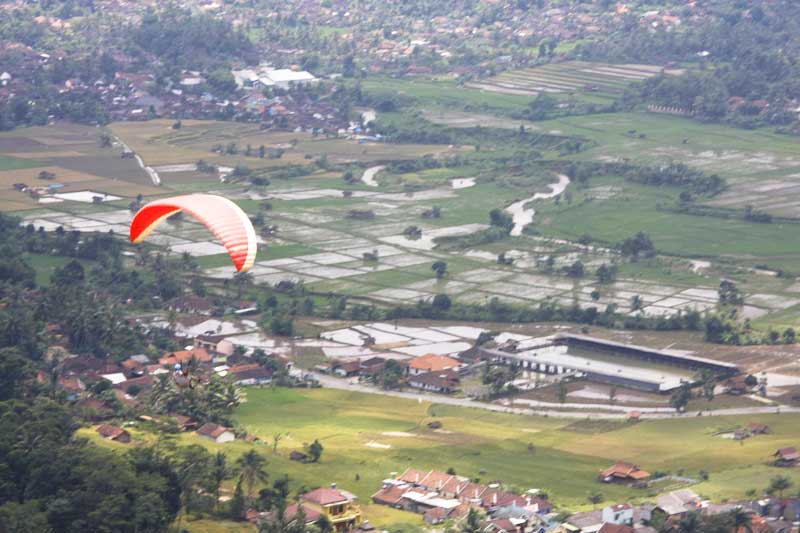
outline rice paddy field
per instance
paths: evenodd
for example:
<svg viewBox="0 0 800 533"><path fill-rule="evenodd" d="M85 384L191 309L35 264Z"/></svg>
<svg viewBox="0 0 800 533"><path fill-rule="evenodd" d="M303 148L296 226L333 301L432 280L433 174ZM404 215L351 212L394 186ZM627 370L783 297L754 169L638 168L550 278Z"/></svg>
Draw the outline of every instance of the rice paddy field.
<svg viewBox="0 0 800 533"><path fill-rule="evenodd" d="M741 315L765 327L800 327L800 286L791 275L777 278L772 271L797 272L800 244L793 218L779 218L770 224L751 223L734 214L748 203L765 210L775 203L800 205L800 195L791 194L800 163L794 140L766 131L748 131L693 122L687 119L642 113L617 113L528 123L525 127L556 135L579 136L592 142L589 150L563 157L582 160L680 161L726 177L731 187L714 198L700 200L713 206L722 202L734 216L723 218L674 212L679 190L632 184L616 176L596 177L584 189L568 183L561 202L541 198L524 208L536 212L526 233L497 242L442 248L436 239L446 237L467 238L489 227L489 212L548 190L559 177L544 171L520 178L482 171L475 165L394 174L383 167L387 161L471 154L473 146L377 143L317 136L299 132L268 132L247 124L186 120L179 131L163 120L112 124L109 131L117 140L112 148L100 148L97 128L60 124L53 127L18 130L0 135L0 184L6 192L0 198L3 210L19 210L34 227L125 232L133 214L126 207L138 193L148 198L177 193L211 192L232 198L252 216L260 212L278 231L264 240L253 275L257 283L275 284L283 280L303 281L307 287L322 294L346 294L374 304L412 303L443 293L461 302L484 303L494 299L521 305L536 305L545 301L603 309L612 303L622 312L633 312L632 299L639 296L646 314L668 315L687 310L714 310L720 277L733 279L746 294ZM224 279L234 274L226 253L206 228L190 219L165 223L149 240L172 253L190 252L210 278ZM340 172L320 169L301 177L273 180L267 188L220 182L216 176L196 170L198 160L221 166L244 165L261 174L308 163L321 155L352 170L356 176L374 167L375 188L361 182L345 183ZM502 116L432 107L422 115L453 127L469 127L495 117L486 127L519 128ZM639 231L648 232L660 253L658 257L633 263L621 260L614 245ZM32 186L63 185L57 192L37 201L11 187L20 181ZM619 262L618 280L600 286L592 275L598 265ZM133 158L120 158L123 142L161 177L158 188ZM279 160L244 155L245 146L285 150ZM560 269L581 260L588 274L579 280L562 275ZM437 261L446 261L449 274L438 280L430 266ZM219 155L210 148L235 142L237 154ZM371 211L374 219L351 218L351 210ZM402 233L410 226L418 226L422 237L409 238ZM439 219L421 216L435 206L442 210ZM575 243L586 234L593 239L589 246ZM56 175L53 180L39 180L42 170ZM512 264L499 264L500 253L514 260ZM553 257L552 271L543 267L546 258ZM377 252L377 260L365 260L364 254ZM269 201L269 212L260 208Z"/></svg>
<svg viewBox="0 0 800 533"><path fill-rule="evenodd" d="M467 82L467 87L508 95L533 96L542 93L556 94L575 93L584 93L589 94L599 100L604 99L610 101L621 94L628 84L647 79L663 73L667 75L678 75L684 71L677 69L665 69L659 66L635 64L606 64L577 61L569 61L528 68L503 72L487 79Z"/></svg>

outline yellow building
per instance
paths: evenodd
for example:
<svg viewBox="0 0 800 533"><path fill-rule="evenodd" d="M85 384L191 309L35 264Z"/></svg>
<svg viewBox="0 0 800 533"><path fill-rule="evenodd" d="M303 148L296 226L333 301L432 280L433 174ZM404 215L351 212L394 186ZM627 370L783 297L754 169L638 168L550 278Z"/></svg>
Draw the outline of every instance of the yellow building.
<svg viewBox="0 0 800 533"><path fill-rule="evenodd" d="M336 531L350 531L362 523L363 517L360 507L356 501L356 496L348 492L337 489L335 483L329 488L320 488L304 494L301 498L304 509L310 509L325 516L333 525Z"/></svg>

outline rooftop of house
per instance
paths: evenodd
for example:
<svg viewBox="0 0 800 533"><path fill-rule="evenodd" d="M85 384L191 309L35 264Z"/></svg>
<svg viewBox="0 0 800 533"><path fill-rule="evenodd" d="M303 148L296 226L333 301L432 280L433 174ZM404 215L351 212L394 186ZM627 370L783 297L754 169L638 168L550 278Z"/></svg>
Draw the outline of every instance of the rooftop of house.
<svg viewBox="0 0 800 533"><path fill-rule="evenodd" d="M127 431L117 426L112 425L108 424L103 424L98 427L97 430L98 433L105 438L114 440L118 438L123 435L127 434Z"/></svg>
<svg viewBox="0 0 800 533"><path fill-rule="evenodd" d="M410 360L409 365L412 369L419 370L426 370L430 372L447 370L458 367L460 362L449 357L435 354L427 354Z"/></svg>
<svg viewBox="0 0 800 533"><path fill-rule="evenodd" d="M606 522L608 523L604 523L598 531L598 533L635 533L635 529L632 527L627 525L610 523Z"/></svg>
<svg viewBox="0 0 800 533"><path fill-rule="evenodd" d="M417 470L412 468L408 468L404 473L397 477L398 480L402 481L407 483L418 484L424 479L427 474L427 472Z"/></svg>
<svg viewBox="0 0 800 533"><path fill-rule="evenodd" d="M622 478L628 478L638 480L647 478L651 475L647 471L641 470L634 464L623 462L618 462L607 469L601 472L601 476L605 478L611 477Z"/></svg>
<svg viewBox="0 0 800 533"><path fill-rule="evenodd" d="M445 371L433 371L411 377L409 381L413 384L413 383L435 387L444 388L457 386L460 381L459 375L451 370Z"/></svg>
<svg viewBox="0 0 800 533"><path fill-rule="evenodd" d="M210 362L212 357L206 348L199 347L186 350L181 350L168 353L163 356L159 359L159 363L163 365L173 365L177 363L187 363L193 358L200 362Z"/></svg>
<svg viewBox="0 0 800 533"><path fill-rule="evenodd" d="M395 505L409 489L408 486L391 485L383 488L371 496L375 502L387 505Z"/></svg>
<svg viewBox="0 0 800 533"><path fill-rule="evenodd" d="M442 489L454 476L443 472L432 470L418 483L421 485L427 487L433 490L441 491Z"/></svg>
<svg viewBox="0 0 800 533"><path fill-rule="evenodd" d="M787 460L793 460L800 459L800 453L798 453L795 447L785 447L778 450L774 455L778 456L782 459Z"/></svg>
<svg viewBox="0 0 800 533"><path fill-rule="evenodd" d="M352 501L355 498L350 494L333 487L327 488L322 487L314 490L307 493L302 496L302 500L317 504L323 506L345 503Z"/></svg>
<svg viewBox="0 0 800 533"><path fill-rule="evenodd" d="M227 431L230 431L230 429L224 426L219 425L214 423L208 422L195 431L198 435L216 438L218 437Z"/></svg>
<svg viewBox="0 0 800 533"><path fill-rule="evenodd" d="M311 524L316 522L321 518L321 513L313 509L303 506L302 508L305 516L305 520L306 524ZM297 504L291 504L286 508L285 513L286 518L290 520L294 518L297 514L301 506Z"/></svg>
<svg viewBox="0 0 800 533"><path fill-rule="evenodd" d="M696 508L700 505L701 499L696 493L688 489L683 489L659 495L656 500L659 508L669 515L674 515L683 513Z"/></svg>

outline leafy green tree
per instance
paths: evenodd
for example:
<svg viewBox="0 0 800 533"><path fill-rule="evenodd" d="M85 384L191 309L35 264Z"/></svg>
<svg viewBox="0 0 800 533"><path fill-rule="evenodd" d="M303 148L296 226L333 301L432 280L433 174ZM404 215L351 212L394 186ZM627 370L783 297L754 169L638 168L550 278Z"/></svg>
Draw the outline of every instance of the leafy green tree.
<svg viewBox="0 0 800 533"><path fill-rule="evenodd" d="M776 476L771 479L767 491L771 494L778 493L779 498L783 499L784 492L793 486L793 482L789 477L783 476Z"/></svg>
<svg viewBox="0 0 800 533"><path fill-rule="evenodd" d="M723 305L740 305L744 303L744 299L742 294L733 282L729 280L721 280L718 291L719 303Z"/></svg>
<svg viewBox="0 0 800 533"><path fill-rule="evenodd" d="M323 445L320 443L318 439L315 439L313 443L310 444L308 448L310 457L312 462L319 462L321 456L324 449Z"/></svg>
<svg viewBox="0 0 800 533"><path fill-rule="evenodd" d="M445 294L436 294L432 300L432 304L433 308L442 311L446 311L450 308L452 304L451 300L449 296Z"/></svg>
<svg viewBox="0 0 800 533"><path fill-rule="evenodd" d="M35 366L15 348L4 348L0 350L0 401L3 401L27 396L30 391L34 381L35 375Z"/></svg>
<svg viewBox="0 0 800 533"><path fill-rule="evenodd" d="M432 264L431 268L435 273L437 279L441 279L446 276L448 266L446 262L439 260Z"/></svg>
<svg viewBox="0 0 800 533"><path fill-rule="evenodd" d="M567 398L568 390L565 382L559 381L557 388L557 396L559 403L565 403Z"/></svg>
<svg viewBox="0 0 800 533"><path fill-rule="evenodd" d="M685 409L692 397L691 384L683 382L681 386L674 390L670 399L670 404L676 411L681 412Z"/></svg>
<svg viewBox="0 0 800 533"><path fill-rule="evenodd" d="M381 387L387 390L395 389L399 387L403 376L404 371L399 362L393 359L389 359L385 363L378 377Z"/></svg>

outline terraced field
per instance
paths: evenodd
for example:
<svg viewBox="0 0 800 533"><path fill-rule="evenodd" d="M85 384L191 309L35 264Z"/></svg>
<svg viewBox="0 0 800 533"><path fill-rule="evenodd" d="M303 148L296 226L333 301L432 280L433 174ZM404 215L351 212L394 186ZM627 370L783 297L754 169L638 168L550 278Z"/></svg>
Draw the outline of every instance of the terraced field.
<svg viewBox="0 0 800 533"><path fill-rule="evenodd" d="M534 96L540 93L560 94L565 93L589 93L599 97L612 98L619 96L630 83L643 80L660 74L675 75L683 73L681 69L665 69L659 66L632 64L622 64L616 65L584 62L580 61L570 61L562 63L556 63L530 68L508 71L487 79L466 83L468 87L504 94L528 96Z"/></svg>

